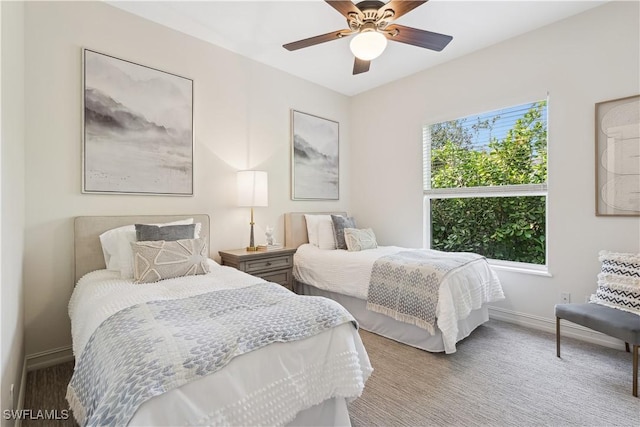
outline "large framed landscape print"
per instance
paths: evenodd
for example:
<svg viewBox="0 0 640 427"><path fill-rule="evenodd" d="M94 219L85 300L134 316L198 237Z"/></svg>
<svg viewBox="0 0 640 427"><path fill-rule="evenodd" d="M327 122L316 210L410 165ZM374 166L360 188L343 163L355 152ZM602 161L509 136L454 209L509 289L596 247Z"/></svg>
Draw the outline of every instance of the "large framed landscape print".
<svg viewBox="0 0 640 427"><path fill-rule="evenodd" d="M339 200L339 123L334 121L291 109L292 159L292 200Z"/></svg>
<svg viewBox="0 0 640 427"><path fill-rule="evenodd" d="M83 173L82 192L87 193L171 195L193 196L193 80L86 49L83 53Z"/></svg>
<svg viewBox="0 0 640 427"><path fill-rule="evenodd" d="M597 103L595 107L596 139L596 216L640 216L640 95Z"/></svg>

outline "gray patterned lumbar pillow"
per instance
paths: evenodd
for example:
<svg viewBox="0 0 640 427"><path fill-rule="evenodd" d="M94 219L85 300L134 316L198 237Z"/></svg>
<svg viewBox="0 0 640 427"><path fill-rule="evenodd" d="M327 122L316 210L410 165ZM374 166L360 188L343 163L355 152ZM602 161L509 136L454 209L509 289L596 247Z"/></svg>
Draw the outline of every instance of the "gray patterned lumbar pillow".
<svg viewBox="0 0 640 427"><path fill-rule="evenodd" d="M355 218L351 217L346 217L339 215L331 215L331 217L333 224L334 233L336 244L337 249L347 249L347 247L344 235L344 228L356 228Z"/></svg>
<svg viewBox="0 0 640 427"><path fill-rule="evenodd" d="M189 239L173 241L144 241L131 243L134 257L134 279L136 283L151 283L166 279L191 275L205 274L209 271L207 246L204 238L198 239Z"/></svg>
<svg viewBox="0 0 640 427"><path fill-rule="evenodd" d="M162 226L141 224L135 224L136 236L136 241L158 241L162 240L167 241L173 241L185 239L194 239L195 224L187 224Z"/></svg>
<svg viewBox="0 0 640 427"><path fill-rule="evenodd" d="M373 249L378 247L375 235L371 228L366 229L344 228L344 234L346 243L348 251L359 251L369 249Z"/></svg>

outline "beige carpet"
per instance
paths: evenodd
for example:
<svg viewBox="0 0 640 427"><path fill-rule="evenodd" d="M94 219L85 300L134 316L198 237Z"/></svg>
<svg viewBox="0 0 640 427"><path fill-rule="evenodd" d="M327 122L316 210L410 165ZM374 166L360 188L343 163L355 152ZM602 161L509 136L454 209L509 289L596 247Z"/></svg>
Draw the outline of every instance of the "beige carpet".
<svg viewBox="0 0 640 427"><path fill-rule="evenodd" d="M367 383L363 396L350 404L352 423L356 426L436 426L440 425L473 426L640 426L640 399L631 396L631 354L570 339L563 339L562 359L555 358L555 335L492 320L479 328L468 338L458 345L458 352L452 355L434 354L412 348L364 331L361 334L375 370ZM65 392L73 367L72 362L28 373L25 407L34 410L66 409ZM24 421L22 426L75 426L72 421L39 421Z"/></svg>
<svg viewBox="0 0 640 427"><path fill-rule="evenodd" d="M72 362L62 364L39 370L28 372L25 389L25 396L24 409L31 409L35 414L38 410L47 411L56 411L61 416L63 410L68 410L69 419L65 420L47 420L39 419L35 416L31 419L25 419L22 423L22 427L32 427L36 426L41 427L47 426L64 427L72 427L77 425L73 419L73 416L65 399L67 385L71 379L74 365Z"/></svg>
<svg viewBox="0 0 640 427"><path fill-rule="evenodd" d="M356 426L549 426L640 426L640 399L632 397L632 355L628 353L571 339L562 339L562 359L557 359L555 352L555 334L537 331L493 320L480 327L458 345L458 352L450 355L427 353L363 331L361 335L369 354L375 371L367 383L362 397L350 405L352 423Z"/></svg>

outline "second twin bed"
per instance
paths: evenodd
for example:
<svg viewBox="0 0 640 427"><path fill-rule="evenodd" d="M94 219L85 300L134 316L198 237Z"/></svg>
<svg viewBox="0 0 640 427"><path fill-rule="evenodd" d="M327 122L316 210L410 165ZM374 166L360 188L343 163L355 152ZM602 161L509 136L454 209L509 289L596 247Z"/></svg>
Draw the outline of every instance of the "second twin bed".
<svg viewBox="0 0 640 427"><path fill-rule="evenodd" d="M296 291L302 294L328 297L340 303L358 320L361 328L412 346L432 352L456 352L456 343L466 337L477 327L488 320L487 303L505 299L499 280L484 257L467 253L450 254L437 251L409 249L395 246L379 246L362 250L331 249L331 244L322 243L323 235L328 235L330 227L325 223L331 220L331 215L346 217L346 213L285 213L285 245L296 248L293 273L296 280ZM394 287L402 284L404 279L405 297L390 297ZM309 243L309 222L320 229L310 231L317 244ZM425 294L424 286L433 283L431 294ZM421 307L411 306L414 302L422 299ZM433 322L421 320L432 318ZM372 290L377 294L372 298Z"/></svg>

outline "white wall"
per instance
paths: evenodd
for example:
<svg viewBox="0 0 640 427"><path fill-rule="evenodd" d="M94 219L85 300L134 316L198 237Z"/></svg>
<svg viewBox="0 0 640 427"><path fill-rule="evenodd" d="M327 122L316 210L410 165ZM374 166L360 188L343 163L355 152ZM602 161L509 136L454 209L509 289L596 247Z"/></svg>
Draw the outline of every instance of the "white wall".
<svg viewBox="0 0 640 427"><path fill-rule="evenodd" d="M277 239L283 236L282 213L291 211L346 210L356 215L361 225L373 227L382 243L419 247L422 243L421 125L542 98L550 91L549 124L550 143L549 248L551 278L500 272L508 299L495 307L533 321L550 321L560 292L571 292L577 301L593 291L598 266L597 251L603 249L639 252L640 226L638 219L594 217L594 103L639 93L638 2L608 4L581 15L349 99L344 96L98 2L26 2L25 7L25 80L26 198L24 258L26 354L36 356L71 345L66 308L73 285L72 217L79 215L205 213L212 215L212 255L221 249L245 246L248 239L248 210L235 207L235 170L249 168L268 170L270 183L270 208L256 208L257 237L262 240L264 225L275 225ZM195 161L195 197L92 195L81 194L81 49L85 47L194 79ZM341 122L340 202L290 201L290 107Z"/></svg>
<svg viewBox="0 0 640 427"><path fill-rule="evenodd" d="M422 125L546 98L549 91L549 183L548 212L549 266L552 278L499 271L507 297L505 301L495 305L502 314L520 314L520 322L532 324L541 323L549 327L560 292L570 292L574 302L581 302L596 289L595 277L599 270L598 251L604 249L619 251L640 252L640 222L639 218L595 217L594 103L640 93L640 53L639 2L613 2L560 22L354 97L351 106L351 157L352 213L359 219L359 225L373 226L381 243L421 247L423 228L422 167Z"/></svg>
<svg viewBox="0 0 640 427"><path fill-rule="evenodd" d="M24 36L24 8L21 2L0 2L1 49L2 55L0 62L1 119L0 123L1 147L0 203L1 207L0 229L1 233L0 263L1 363L2 378L0 392L2 409L11 409L10 390L11 383L15 385L14 400L17 405L21 387L24 356L24 298L22 268L23 264L25 199L24 192L25 163L24 156ZM6 420L2 417L2 425L13 425L12 421Z"/></svg>
<svg viewBox="0 0 640 427"><path fill-rule="evenodd" d="M275 225L277 239L283 239L283 213L289 211L349 209L349 101L347 97L117 9L101 2L26 2L26 67L26 197L25 290L28 303L25 310L27 355L37 356L44 351L68 348L71 342L67 306L73 286L73 217L80 215L206 213L211 216L211 253L217 255L218 250L247 246L249 231L249 209L236 207L235 170L250 168L265 170L269 173L269 208L256 208L256 241L264 242L264 226ZM195 197L95 195L81 194L81 51L83 47L194 79L195 161ZM341 176L340 201L326 202L290 201L290 108L340 121Z"/></svg>

